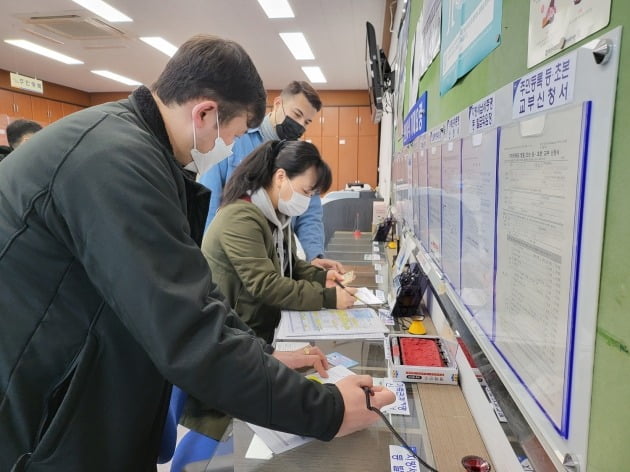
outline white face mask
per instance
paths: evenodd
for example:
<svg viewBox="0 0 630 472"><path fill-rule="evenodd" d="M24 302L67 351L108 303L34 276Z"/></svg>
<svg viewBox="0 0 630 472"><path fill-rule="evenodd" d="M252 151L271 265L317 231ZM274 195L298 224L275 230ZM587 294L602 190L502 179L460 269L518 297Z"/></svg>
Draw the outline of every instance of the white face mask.
<svg viewBox="0 0 630 472"><path fill-rule="evenodd" d="M220 136L220 132L218 115L217 111L217 132L218 134L213 148L205 153L200 152L196 147L196 131L193 119L193 147L190 152L193 160L192 162L185 166L185 169L194 171L201 175L208 171L211 167L232 154L232 150L234 142L228 146Z"/></svg>
<svg viewBox="0 0 630 472"><path fill-rule="evenodd" d="M295 191L289 179L287 179L292 190L292 197L288 200L283 200L279 195L278 204L278 210L285 215L292 217L299 216L306 212L310 203L310 197L307 196Z"/></svg>

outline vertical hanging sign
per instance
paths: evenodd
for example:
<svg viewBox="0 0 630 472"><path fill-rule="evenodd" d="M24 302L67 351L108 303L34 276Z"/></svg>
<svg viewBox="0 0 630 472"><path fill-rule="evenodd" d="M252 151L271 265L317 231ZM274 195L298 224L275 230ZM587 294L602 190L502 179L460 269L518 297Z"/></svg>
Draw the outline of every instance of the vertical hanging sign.
<svg viewBox="0 0 630 472"><path fill-rule="evenodd" d="M414 141L415 138L426 132L427 126L426 120L427 110L427 92L425 91L411 109L407 116L405 117L403 125L403 144L406 145Z"/></svg>

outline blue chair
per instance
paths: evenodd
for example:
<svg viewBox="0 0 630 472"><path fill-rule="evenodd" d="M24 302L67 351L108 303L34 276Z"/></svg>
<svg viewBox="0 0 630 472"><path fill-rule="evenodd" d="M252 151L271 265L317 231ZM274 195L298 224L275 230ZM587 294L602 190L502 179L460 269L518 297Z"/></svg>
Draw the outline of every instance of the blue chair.
<svg viewBox="0 0 630 472"><path fill-rule="evenodd" d="M168 462L173 456L177 440L177 427L187 398L187 394L177 387L173 385L169 408L163 431L157 463L162 464Z"/></svg>
<svg viewBox="0 0 630 472"><path fill-rule="evenodd" d="M220 442L195 431L189 431L178 443L173 456L170 472L182 472L185 466L191 463L206 460L210 460L213 456Z"/></svg>
<svg viewBox="0 0 630 472"><path fill-rule="evenodd" d="M172 459L170 472L182 472L184 467L191 463L211 459L215 453L222 455L227 455L233 452L233 440L222 443L195 431L189 431L177 444L177 427L188 395L178 387L173 386L169 408L163 432L158 459L159 464L165 463Z"/></svg>

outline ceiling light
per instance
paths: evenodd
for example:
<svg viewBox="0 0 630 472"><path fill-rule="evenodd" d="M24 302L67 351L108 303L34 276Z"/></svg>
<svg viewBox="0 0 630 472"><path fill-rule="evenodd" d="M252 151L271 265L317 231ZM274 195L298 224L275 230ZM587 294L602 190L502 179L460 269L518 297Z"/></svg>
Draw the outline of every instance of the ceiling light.
<svg viewBox="0 0 630 472"><path fill-rule="evenodd" d="M6 43L16 46L58 61L67 64L83 64L83 62L79 60L73 58L36 44L26 40L5 40Z"/></svg>
<svg viewBox="0 0 630 472"><path fill-rule="evenodd" d="M120 82L127 85L134 86L142 85L141 83L134 80L112 72L105 70L92 70L91 72L98 75L105 77L112 80Z"/></svg>
<svg viewBox="0 0 630 472"><path fill-rule="evenodd" d="M313 53L304 36L300 31L295 33L279 33L282 39L293 55L298 60L310 60L314 59Z"/></svg>
<svg viewBox="0 0 630 472"><path fill-rule="evenodd" d="M178 48L163 38L159 37L140 37L141 40L158 50L170 57L174 55Z"/></svg>
<svg viewBox="0 0 630 472"><path fill-rule="evenodd" d="M73 1L86 9L110 22L129 22L133 21L132 19L102 0L73 0Z"/></svg>
<svg viewBox="0 0 630 472"><path fill-rule="evenodd" d="M268 18L291 18L295 17L292 9L287 0L258 0L259 5L260 4Z"/></svg>
<svg viewBox="0 0 630 472"><path fill-rule="evenodd" d="M308 78L311 83L326 83L327 81L322 72L319 66L303 66L302 69Z"/></svg>

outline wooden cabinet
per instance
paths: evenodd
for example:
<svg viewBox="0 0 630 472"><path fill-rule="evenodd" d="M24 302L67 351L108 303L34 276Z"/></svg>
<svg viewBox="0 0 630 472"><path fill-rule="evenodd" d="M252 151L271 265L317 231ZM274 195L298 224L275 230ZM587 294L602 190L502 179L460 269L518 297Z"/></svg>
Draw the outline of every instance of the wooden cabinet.
<svg viewBox="0 0 630 472"><path fill-rule="evenodd" d="M49 100L48 108L49 112L49 124L64 117L65 116L63 112L62 102L57 101Z"/></svg>
<svg viewBox="0 0 630 472"><path fill-rule="evenodd" d="M332 173L332 183L330 191L338 190L338 185L339 179L338 170L339 153L338 138L335 136L322 136L322 146L320 149L322 156L331 169Z"/></svg>
<svg viewBox="0 0 630 472"><path fill-rule="evenodd" d="M62 115L64 116L68 116L68 115L80 110L84 108L81 107L76 105L64 103L61 103L62 111Z"/></svg>
<svg viewBox="0 0 630 472"><path fill-rule="evenodd" d="M378 136L378 124L373 123L372 118L372 114L371 107L363 106L358 108L358 132L359 136Z"/></svg>
<svg viewBox="0 0 630 472"><path fill-rule="evenodd" d="M4 89L0 89L0 115L7 115L12 122L18 119L27 119L36 121L43 125L49 124L79 110L83 109L83 107L37 96L33 96Z"/></svg>
<svg viewBox="0 0 630 472"><path fill-rule="evenodd" d="M379 148L378 135L373 135L369 136L359 136L358 139L357 166L357 180L361 182L369 184L374 189L377 185L378 160Z"/></svg>
<svg viewBox="0 0 630 472"><path fill-rule="evenodd" d="M33 114L33 119L38 122L48 124L49 122L48 117L48 113L47 100L42 98L35 97L31 97L31 101Z"/></svg>
<svg viewBox="0 0 630 472"><path fill-rule="evenodd" d="M0 90L0 114L5 114L16 119L32 119L31 97L25 94L17 93L6 90Z"/></svg>
<svg viewBox="0 0 630 472"><path fill-rule="evenodd" d="M346 184L356 182L357 178L357 166L358 162L357 158L358 154L358 136L349 136L341 137L340 135L338 142L339 151L338 166L338 189L344 189Z"/></svg>
<svg viewBox="0 0 630 472"><path fill-rule="evenodd" d="M366 106L360 106L356 107L344 107L339 109L339 136L378 136L378 125L372 122L371 108Z"/></svg>
<svg viewBox="0 0 630 472"><path fill-rule="evenodd" d="M358 136L358 107L341 107L339 110L339 130L338 135L341 137L354 136Z"/></svg>
<svg viewBox="0 0 630 472"><path fill-rule="evenodd" d="M8 115L4 114L0 114L0 145L2 145L7 146L8 144L6 132L6 128L10 122Z"/></svg>
<svg viewBox="0 0 630 472"><path fill-rule="evenodd" d="M339 116L339 107L323 107L322 111L321 128L321 133L322 137L338 136Z"/></svg>
<svg viewBox="0 0 630 472"><path fill-rule="evenodd" d="M12 92L0 89L0 114L9 116L12 115L14 110Z"/></svg>
<svg viewBox="0 0 630 472"><path fill-rule="evenodd" d="M313 118L311 123L307 126L304 134L304 138L320 138L322 135L322 108Z"/></svg>
<svg viewBox="0 0 630 472"><path fill-rule="evenodd" d="M13 93L13 99L15 107L15 112L13 115L15 118L32 119L31 97L25 94Z"/></svg>
<svg viewBox="0 0 630 472"><path fill-rule="evenodd" d="M369 184L373 189L377 184L378 162L378 126L371 122L371 110L369 106L324 106L307 128L303 139L316 145L320 151L324 159L331 168L333 175L332 191L344 189L346 184L358 181Z"/></svg>
<svg viewBox="0 0 630 472"><path fill-rule="evenodd" d="M39 97L31 97L32 107L32 119L41 123L48 124L53 122L63 117L64 116L62 104L61 102Z"/></svg>
<svg viewBox="0 0 630 472"><path fill-rule="evenodd" d="M340 108L339 115L339 164L338 168L339 178L339 189L343 189L347 183L357 182L366 183L375 188L377 184L378 164L378 126L371 122L371 108L366 106Z"/></svg>

